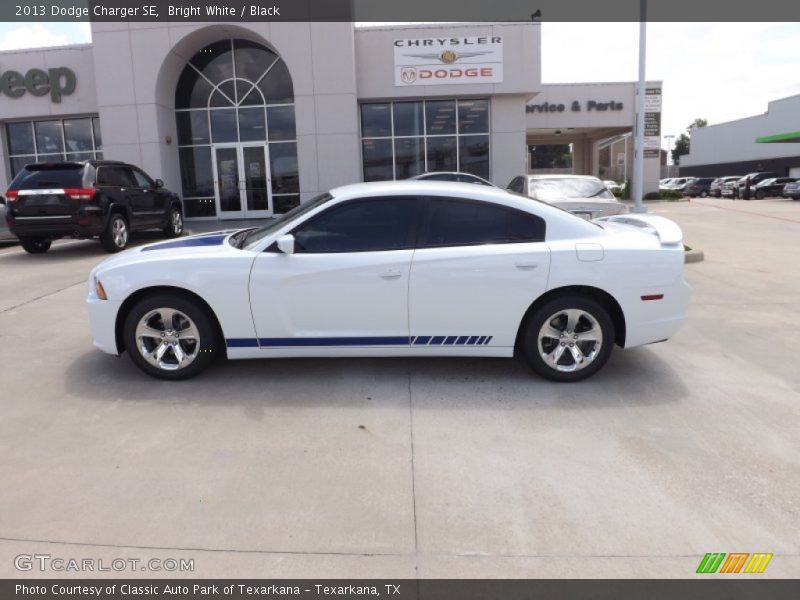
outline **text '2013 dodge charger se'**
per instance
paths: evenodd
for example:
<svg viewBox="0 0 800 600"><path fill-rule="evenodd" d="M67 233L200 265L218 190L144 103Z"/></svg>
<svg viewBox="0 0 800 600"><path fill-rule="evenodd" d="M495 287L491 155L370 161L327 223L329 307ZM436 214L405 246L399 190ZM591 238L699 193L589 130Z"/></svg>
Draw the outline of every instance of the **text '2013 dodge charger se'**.
<svg viewBox="0 0 800 600"><path fill-rule="evenodd" d="M459 183L406 181L349 185L306 202L264 227L207 234L134 248L103 261L90 273L88 303L95 346L113 355L127 351L136 365L148 374L166 379L183 379L199 373L217 357L246 358L376 356L470 356L511 357L517 350L537 373L556 381L579 381L601 369L615 344L627 348L665 340L676 332L684 320L691 292L683 277L684 251L680 227L665 218L649 215L622 215L587 221L550 205L488 187Z"/></svg>

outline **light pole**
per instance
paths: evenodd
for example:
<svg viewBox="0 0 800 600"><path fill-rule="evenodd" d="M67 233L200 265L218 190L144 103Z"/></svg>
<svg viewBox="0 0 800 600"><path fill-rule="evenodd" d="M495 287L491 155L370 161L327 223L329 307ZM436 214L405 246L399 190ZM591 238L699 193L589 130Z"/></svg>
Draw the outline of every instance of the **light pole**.
<svg viewBox="0 0 800 600"><path fill-rule="evenodd" d="M644 139L644 114L646 47L646 0L640 0L639 58L639 77L637 87L636 110L636 128L635 151L633 182L633 188L632 192L634 200L633 212L643 213L648 211L643 203Z"/></svg>
<svg viewBox="0 0 800 600"><path fill-rule="evenodd" d="M671 152L672 141L676 136L672 134L664 136L667 141L668 145L667 152L668 150L667 159L667 177L672 177L672 172L670 168Z"/></svg>

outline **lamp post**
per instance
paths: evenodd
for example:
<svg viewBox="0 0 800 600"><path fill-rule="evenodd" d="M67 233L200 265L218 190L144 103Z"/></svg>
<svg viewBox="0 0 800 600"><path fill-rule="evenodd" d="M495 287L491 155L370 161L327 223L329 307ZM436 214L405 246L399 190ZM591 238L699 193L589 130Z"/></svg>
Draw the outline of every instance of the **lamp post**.
<svg viewBox="0 0 800 600"><path fill-rule="evenodd" d="M640 0L639 56L639 77L637 87L636 110L636 128L635 151L633 181L633 188L632 192L634 200L633 212L643 213L648 211L643 203L644 140L644 113L646 49L646 0Z"/></svg>
<svg viewBox="0 0 800 600"><path fill-rule="evenodd" d="M667 141L668 145L667 152L668 150L667 159L667 177L672 177L672 172L670 168L671 154L672 141L676 136L672 134L664 136Z"/></svg>

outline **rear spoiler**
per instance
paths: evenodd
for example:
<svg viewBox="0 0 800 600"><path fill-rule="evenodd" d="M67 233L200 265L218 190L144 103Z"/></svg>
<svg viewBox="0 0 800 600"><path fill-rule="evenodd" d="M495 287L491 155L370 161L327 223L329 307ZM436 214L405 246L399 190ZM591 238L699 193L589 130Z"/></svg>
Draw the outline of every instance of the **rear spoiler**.
<svg viewBox="0 0 800 600"><path fill-rule="evenodd" d="M682 231L678 225L669 219L655 215L634 213L602 217L593 220L596 221L604 221L623 224L633 226L652 234L658 237L662 245L674 245L681 244L683 239Z"/></svg>

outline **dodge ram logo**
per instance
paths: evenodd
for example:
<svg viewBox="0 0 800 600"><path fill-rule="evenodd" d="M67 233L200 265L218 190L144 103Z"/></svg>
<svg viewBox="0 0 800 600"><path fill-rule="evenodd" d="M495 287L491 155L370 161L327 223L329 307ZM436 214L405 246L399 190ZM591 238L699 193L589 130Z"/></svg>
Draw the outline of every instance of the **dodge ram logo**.
<svg viewBox="0 0 800 600"><path fill-rule="evenodd" d="M406 84L411 84L415 82L417 78L417 69L413 67L402 67L400 74L401 81Z"/></svg>

